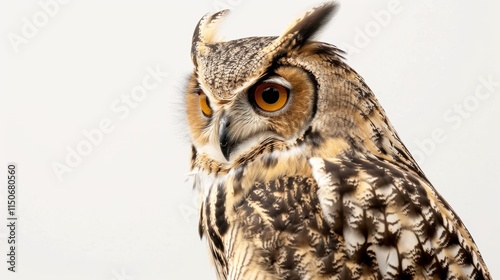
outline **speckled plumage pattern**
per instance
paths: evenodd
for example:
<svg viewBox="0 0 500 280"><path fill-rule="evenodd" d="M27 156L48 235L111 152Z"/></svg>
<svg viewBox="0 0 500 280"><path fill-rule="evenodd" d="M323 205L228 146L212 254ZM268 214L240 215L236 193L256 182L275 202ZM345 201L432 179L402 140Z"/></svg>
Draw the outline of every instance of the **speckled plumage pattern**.
<svg viewBox="0 0 500 280"><path fill-rule="evenodd" d="M193 35L192 60L196 68L189 82L186 97L186 111L193 148L192 165L195 188L200 192L200 235L206 238L218 279L491 279L488 270L471 236L454 211L434 189L397 135L372 92L357 73L344 63L341 51L329 44L312 41L312 37L336 9L336 4L327 3L308 12L294 23L279 37L253 37L218 43L214 38L218 20L227 12L204 16ZM256 85L278 83L289 90L286 106L271 113L259 109L252 100ZM212 114L202 114L199 100L201 93L207 96Z"/></svg>

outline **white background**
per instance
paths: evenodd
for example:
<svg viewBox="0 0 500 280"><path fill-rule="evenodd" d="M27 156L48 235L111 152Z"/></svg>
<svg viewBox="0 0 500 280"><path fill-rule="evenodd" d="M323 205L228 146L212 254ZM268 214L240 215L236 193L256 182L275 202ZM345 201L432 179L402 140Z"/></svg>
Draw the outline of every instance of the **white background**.
<svg viewBox="0 0 500 280"><path fill-rule="evenodd" d="M233 12L224 23L220 33L227 39L249 36L278 35L294 19L319 1L245 1L231 0L187 2L139 1L75 1L58 5L58 10L44 22L42 6L36 1L1 1L0 8L0 173L6 174L6 162L17 162L19 174L18 199L18 273L8 273L6 260L7 246L6 212L7 188L4 174L0 186L0 279L138 279L214 279L214 272L209 263L205 245L197 236L197 215L190 184L185 182L190 152L183 119L183 90L186 79L192 69L190 51L192 31L203 14L231 5ZM498 180L500 151L498 144L500 111L500 86L496 85L481 99L473 95L482 78L500 82L500 21L498 15L500 5L494 1L459 2L455 1L395 1L399 8L386 22L378 23L375 15L387 9L389 1L360 0L344 1L338 14L318 38L346 49L358 48L348 55L348 63L363 76L376 95L410 151L414 153L428 177L461 217L473 235L494 277L500 278L498 234L500 230L499 207L500 184ZM114 130L108 133L59 180L53 168L54 164L67 164L68 149L74 150L85 141L82 131L98 129L101 121L109 118ZM120 97L126 96L148 76L147 67L169 73L126 115L112 110L112 106L125 106ZM37 30L28 34L31 39L23 35L24 18L33 24L33 15L39 17ZM22 37L26 40L16 45L11 42L12 35ZM466 112L462 116L452 110L465 104ZM433 134L442 134L438 141L430 140Z"/></svg>

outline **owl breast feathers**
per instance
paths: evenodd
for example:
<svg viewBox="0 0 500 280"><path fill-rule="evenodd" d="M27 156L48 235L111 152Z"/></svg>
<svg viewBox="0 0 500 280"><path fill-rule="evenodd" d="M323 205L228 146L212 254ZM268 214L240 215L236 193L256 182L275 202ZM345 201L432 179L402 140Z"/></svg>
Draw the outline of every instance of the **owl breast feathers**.
<svg viewBox="0 0 500 280"><path fill-rule="evenodd" d="M200 192L199 234L205 237L219 279L491 279L488 270L471 236L456 214L429 182L398 136L372 92L359 75L344 62L341 51L332 45L311 40L312 36L325 24L337 8L336 4L326 3L307 12L278 37L254 37L222 42L214 40L218 21L225 15L224 11L203 17L195 29L191 53L195 69L188 83L186 95L186 114L192 146L192 167L195 188Z"/></svg>

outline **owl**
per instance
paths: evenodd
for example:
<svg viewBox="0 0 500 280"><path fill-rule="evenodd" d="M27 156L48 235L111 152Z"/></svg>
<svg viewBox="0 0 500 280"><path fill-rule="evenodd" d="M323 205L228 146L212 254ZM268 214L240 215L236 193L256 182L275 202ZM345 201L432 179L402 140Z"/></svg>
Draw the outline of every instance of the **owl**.
<svg viewBox="0 0 500 280"><path fill-rule="evenodd" d="M316 41L312 38L337 10L337 3L326 3L308 11L277 37L252 37L226 41L216 40L217 25L228 11L222 11L204 16L195 29L192 41L191 58L195 68L188 81L185 96L185 109L192 148L191 165L194 185L200 197L199 232L206 242L219 279L491 279L487 268L471 236L457 215L431 184L399 137L373 93L360 76L343 60L343 52L331 44Z"/></svg>

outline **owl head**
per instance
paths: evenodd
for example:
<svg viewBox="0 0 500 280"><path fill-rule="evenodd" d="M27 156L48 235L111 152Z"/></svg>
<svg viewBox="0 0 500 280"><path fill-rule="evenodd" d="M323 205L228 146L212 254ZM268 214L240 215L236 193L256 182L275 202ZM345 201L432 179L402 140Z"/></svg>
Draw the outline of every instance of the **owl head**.
<svg viewBox="0 0 500 280"><path fill-rule="evenodd" d="M327 3L312 9L296 20L278 37L252 37L226 41L217 41L215 37L219 20L227 14L227 10L204 16L194 30L191 53L194 70L189 80L186 96L186 113L193 150L196 155L203 155L223 166L234 166L263 153L297 148L307 157L333 157L341 155L364 156L368 155L395 162L414 168L418 168L387 119L383 110L369 88L360 76L344 62L341 51L331 44L314 41L313 37L335 12L338 6L333 3Z"/></svg>

